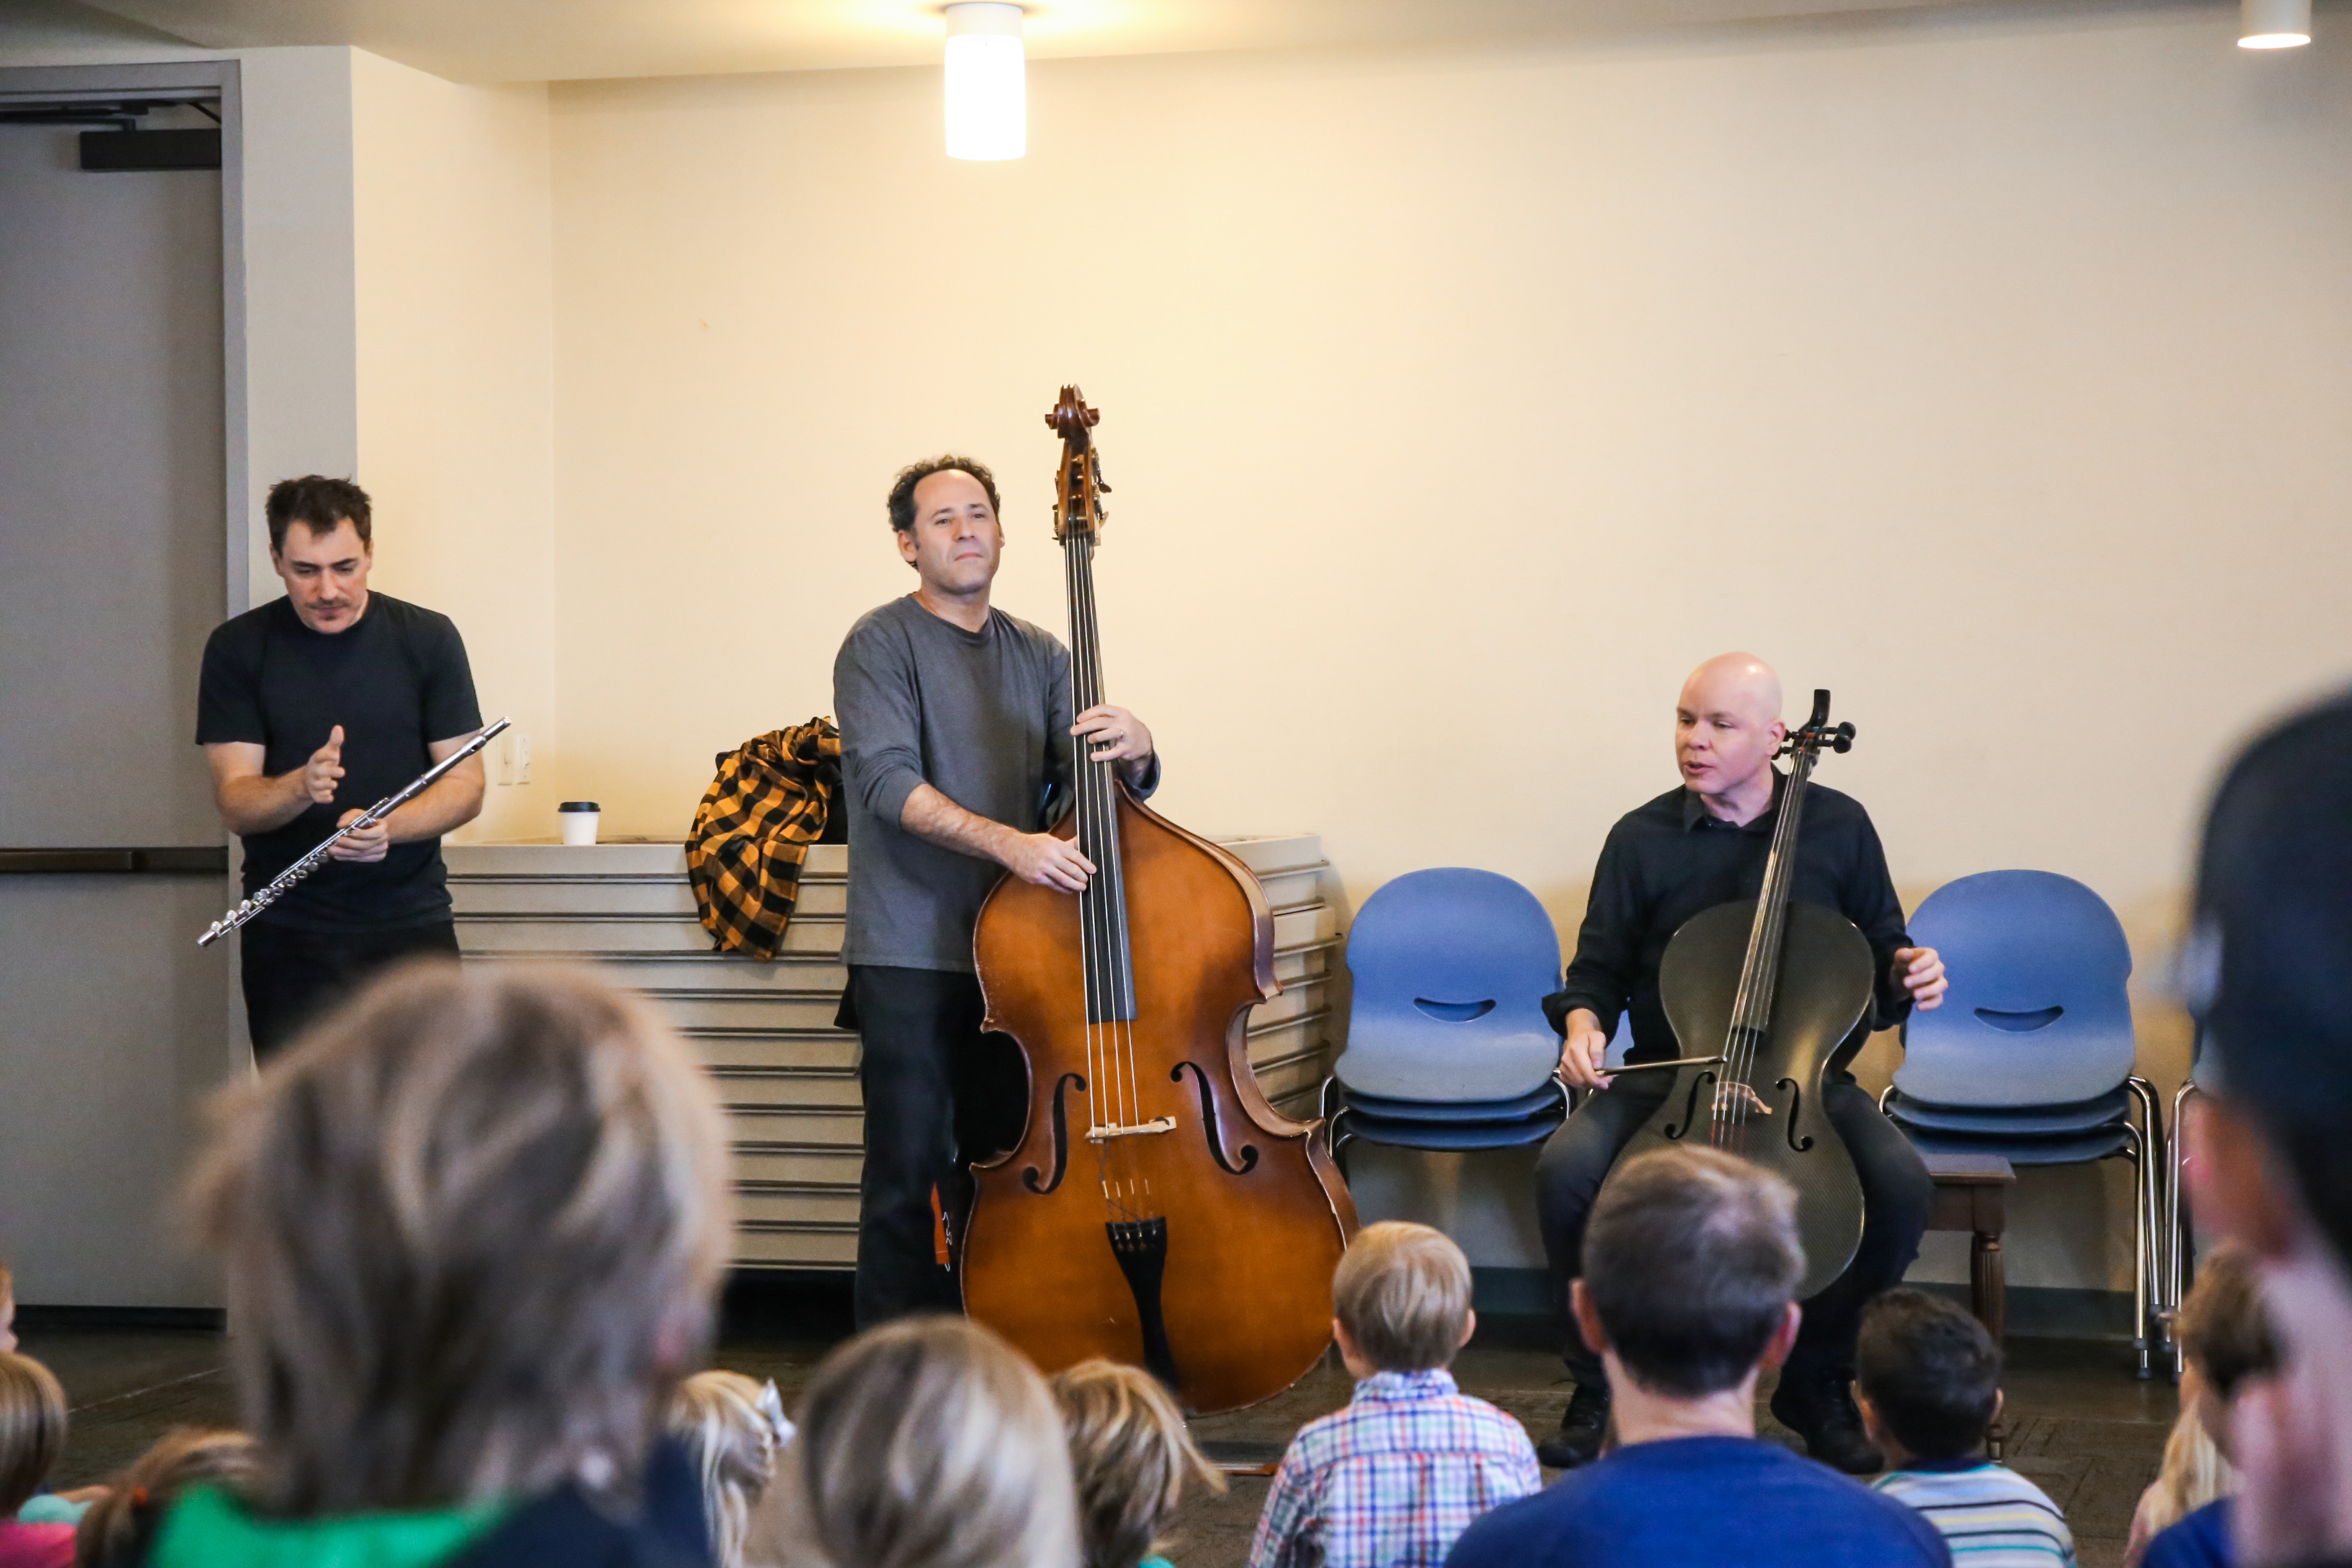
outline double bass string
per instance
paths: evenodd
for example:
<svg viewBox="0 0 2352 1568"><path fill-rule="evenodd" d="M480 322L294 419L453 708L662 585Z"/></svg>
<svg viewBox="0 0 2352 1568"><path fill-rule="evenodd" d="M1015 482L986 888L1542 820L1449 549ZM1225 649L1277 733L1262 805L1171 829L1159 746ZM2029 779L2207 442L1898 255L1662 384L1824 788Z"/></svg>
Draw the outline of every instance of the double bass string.
<svg viewBox="0 0 2352 1568"><path fill-rule="evenodd" d="M1088 764L1097 774L1104 835L1105 858L1097 864L1107 913L1111 987L1114 999L1113 1047L1122 1055L1126 1124L1138 1125L1144 1121L1139 1069L1134 1041L1134 1023L1138 1006L1133 992L1130 931L1124 892L1123 847L1118 835L1116 762ZM1088 535L1087 565L1081 583L1090 644L1090 676L1094 686L1093 703L1103 700L1097 608L1091 563L1093 536ZM1150 1190L1148 1173L1141 1179L1142 1193L1148 1197ZM1092 447L1085 458L1091 478Z"/></svg>
<svg viewBox="0 0 2352 1568"><path fill-rule="evenodd" d="M1139 1119L1131 1026L1122 956L1127 931L1120 879L1115 790L1109 775L1113 763L1097 762L1084 740L1075 742L1080 846L1097 868L1080 896L1082 955L1087 970L1088 1058L1091 1076L1103 1079L1101 1100L1109 1107L1111 1126L1134 1125ZM1093 533L1073 531L1065 542L1073 612L1075 705L1080 712L1101 701L1100 659L1091 569ZM1097 1142L1098 1171L1107 1199L1121 1217L1137 1217L1131 1205L1137 1194L1131 1160L1114 1138Z"/></svg>
<svg viewBox="0 0 2352 1568"><path fill-rule="evenodd" d="M1085 1011L1090 1132L1107 1126L1101 1044L1097 1018L1098 997L1094 901L1088 890L1079 893L1079 928L1082 964L1082 1005ZM1064 540L1068 593L1071 601L1074 651L1073 689L1083 681L1087 628L1078 609L1079 551L1085 547L1082 537L1072 535ZM1082 852L1095 850L1090 783L1082 752L1074 745L1073 782L1077 822L1076 832ZM1108 1142L1095 1140L1098 1181L1107 1203L1116 1203L1108 1169L1112 1152Z"/></svg>

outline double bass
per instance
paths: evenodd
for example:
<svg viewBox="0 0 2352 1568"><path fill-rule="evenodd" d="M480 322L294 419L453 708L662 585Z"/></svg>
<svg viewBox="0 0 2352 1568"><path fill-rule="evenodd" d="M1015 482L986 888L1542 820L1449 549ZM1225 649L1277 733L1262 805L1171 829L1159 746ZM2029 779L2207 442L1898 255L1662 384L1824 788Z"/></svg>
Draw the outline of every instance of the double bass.
<svg viewBox="0 0 2352 1568"><path fill-rule="evenodd" d="M1759 898L1718 904L1694 916L1676 931L1660 962L1659 983L1663 1007L1685 1057L1655 1066L1676 1070L1676 1080L1656 1112L1628 1143L1617 1165L1645 1149L1700 1141L1776 1171L1795 1184L1807 1271L1796 1299L1807 1300L1842 1274L1859 1246L1864 1218L1862 1188L1850 1152L1823 1111L1822 1090L1828 1075L1843 1065L1836 1054L1873 1005L1874 958L1860 929L1834 911L1790 898L1807 788L1821 752L1850 751L1855 727L1829 722L1831 693L1817 689L1809 721L1787 738L1779 754L1790 758Z"/></svg>
<svg viewBox="0 0 2352 1568"><path fill-rule="evenodd" d="M1244 1023L1252 1005L1275 998L1272 914L1255 878L1231 854L1154 814L1083 743L1073 745L1074 809L1053 831L1074 838L1097 872L1076 895L1006 878L991 891L978 918L974 953L990 1028L1012 1036L1028 1064L1026 1126L1013 1149L972 1169L976 1189L962 1239L962 1291L968 1315L998 1331L1047 1373L1093 1356L1148 1367L1194 1413L1230 1410L1276 1394L1311 1369L1330 1342L1330 1278L1356 1223L1351 1198L1312 1127L1279 1116L1258 1087L1248 1061ZM1100 462L1091 435L1099 416L1068 385L1046 420L1062 442L1054 527L1065 556L1076 712L1104 700L1092 561L1102 525Z"/></svg>

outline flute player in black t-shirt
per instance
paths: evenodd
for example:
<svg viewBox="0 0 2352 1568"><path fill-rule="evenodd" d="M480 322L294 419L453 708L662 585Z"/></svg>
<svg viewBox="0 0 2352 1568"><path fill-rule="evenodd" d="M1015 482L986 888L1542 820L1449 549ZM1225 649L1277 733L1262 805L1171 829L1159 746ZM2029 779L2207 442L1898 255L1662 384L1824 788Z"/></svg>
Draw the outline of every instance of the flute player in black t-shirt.
<svg viewBox="0 0 2352 1568"><path fill-rule="evenodd" d="M248 898L342 825L463 746L482 725L463 641L448 617L369 589L373 513L367 494L352 482L313 475L276 483L266 500L273 564L288 593L214 630L203 655L197 741L205 749L221 817L244 841L243 887ZM262 1057L289 1042L307 1022L375 971L413 954L458 955L438 839L479 815L486 782L479 756L467 759L381 823L341 840L321 867L242 928L242 981L253 1047Z"/></svg>

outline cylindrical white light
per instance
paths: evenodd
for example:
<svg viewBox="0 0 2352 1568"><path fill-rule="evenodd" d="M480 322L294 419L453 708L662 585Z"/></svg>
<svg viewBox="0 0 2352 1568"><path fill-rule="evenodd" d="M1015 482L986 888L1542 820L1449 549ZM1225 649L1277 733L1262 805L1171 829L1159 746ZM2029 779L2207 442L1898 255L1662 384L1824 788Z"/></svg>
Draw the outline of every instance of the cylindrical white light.
<svg viewBox="0 0 2352 1568"><path fill-rule="evenodd" d="M2242 0L2242 33L2239 47L2252 49L2281 48L2306 45L2310 42L2311 0Z"/></svg>
<svg viewBox="0 0 2352 1568"><path fill-rule="evenodd" d="M1025 154L1024 52L1022 38L1023 6L1006 0L959 0L946 5L945 101L946 151L950 157L969 160L1014 160Z"/></svg>

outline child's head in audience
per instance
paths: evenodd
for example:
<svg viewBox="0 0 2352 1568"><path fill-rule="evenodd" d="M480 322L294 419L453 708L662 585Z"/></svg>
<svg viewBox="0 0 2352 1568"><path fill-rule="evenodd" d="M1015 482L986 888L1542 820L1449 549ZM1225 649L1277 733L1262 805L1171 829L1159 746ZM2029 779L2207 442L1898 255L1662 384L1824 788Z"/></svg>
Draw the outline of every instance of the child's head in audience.
<svg viewBox="0 0 2352 1568"><path fill-rule="evenodd" d="M1349 1243L1333 1277L1334 1333L1348 1370L1360 1380L1381 1373L1413 1373L1445 1368L1469 1339L1476 1322L1471 1305L1471 1279L1465 1256L1451 1239L1428 1226L1384 1220L1361 1229Z"/></svg>
<svg viewBox="0 0 2352 1568"><path fill-rule="evenodd" d="M794 1563L809 1559L838 1568L1076 1568L1079 1548L1069 1457L1060 1415L1044 1380L1025 1359L989 1330L959 1317L902 1319L860 1335L829 1354L809 1383L800 1407L798 1434L786 1461Z"/></svg>
<svg viewBox="0 0 2352 1568"><path fill-rule="evenodd" d="M0 1521L12 1520L19 1509L39 1490L62 1454L67 1430L67 1405L59 1383L41 1363L12 1352L0 1352Z"/></svg>
<svg viewBox="0 0 2352 1568"><path fill-rule="evenodd" d="M2000 1355L1985 1327L1956 1302L1923 1290L1898 1288L1881 1294L1864 1309L1857 1344L1855 1392L1867 1435L1896 1469L1914 1460L1948 1461L1979 1455L2001 1406Z"/></svg>
<svg viewBox="0 0 2352 1568"><path fill-rule="evenodd" d="M1696 1400L1733 1388L1784 1357L1797 1331L1792 1296L1805 1268L1795 1221L1796 1193L1785 1180L1749 1163L1710 1148L1674 1147L1625 1160L1592 1207L1583 1245L1582 1271L1570 1298L1586 1342L1603 1350L1613 1384L1619 1370L1647 1393L1676 1400Z"/></svg>
<svg viewBox="0 0 2352 1568"><path fill-rule="evenodd" d="M1136 1367L1091 1359L1066 1369L1049 1380L1067 1432L1085 1568L1135 1568L1158 1552L1189 1480L1222 1493L1226 1483L1194 1447L1173 1399L1153 1376Z"/></svg>
<svg viewBox="0 0 2352 1568"><path fill-rule="evenodd" d="M76 1568L136 1568L147 1560L162 1515L185 1489L204 1481L239 1489L253 1478L257 1463L253 1439L237 1431L184 1426L173 1428L113 1479L83 1517L77 1530Z"/></svg>
<svg viewBox="0 0 2352 1568"><path fill-rule="evenodd" d="M774 1477L780 1454L790 1434L771 1384L764 1386L740 1373L712 1369L690 1376L681 1384L672 1404L668 1428L690 1448L701 1482L706 1519L719 1568L741 1568L751 1519Z"/></svg>
<svg viewBox="0 0 2352 1568"><path fill-rule="evenodd" d="M705 1346L730 1229L723 1120L706 1079L682 1042L635 1001L583 971L422 965L380 980L226 1098L194 1184L197 1224L226 1264L233 1368L260 1458L253 1501L281 1518L456 1506L542 1494L568 1482L626 1497L637 1483L677 1382Z"/></svg>
<svg viewBox="0 0 2352 1568"><path fill-rule="evenodd" d="M2260 1280L2249 1257L2237 1247L2223 1245L2199 1260L2195 1280L2181 1307L2174 1328L2185 1357L2180 1401L2185 1408L2193 1408L2202 1427L2224 1458L2235 1460L2227 1407L2242 1381L2276 1370L2278 1359L2262 1300Z"/></svg>

